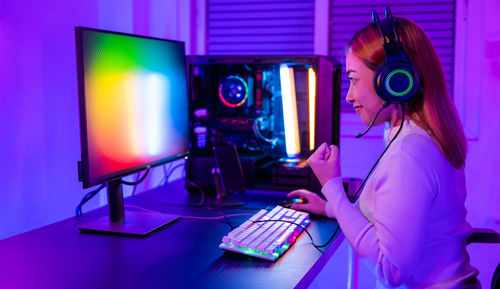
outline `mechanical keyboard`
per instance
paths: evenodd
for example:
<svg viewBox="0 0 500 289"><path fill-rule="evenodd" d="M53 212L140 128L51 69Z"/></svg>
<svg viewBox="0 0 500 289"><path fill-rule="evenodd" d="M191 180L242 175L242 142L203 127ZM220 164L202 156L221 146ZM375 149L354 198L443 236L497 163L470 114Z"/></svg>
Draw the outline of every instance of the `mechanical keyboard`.
<svg viewBox="0 0 500 289"><path fill-rule="evenodd" d="M309 214L291 209L277 206L269 212L266 210L261 210L255 214L242 224L230 232L222 238L222 242L218 247L222 249L239 253L272 261L276 260L286 252L288 248L292 245L303 230L299 225L306 227L310 224Z"/></svg>

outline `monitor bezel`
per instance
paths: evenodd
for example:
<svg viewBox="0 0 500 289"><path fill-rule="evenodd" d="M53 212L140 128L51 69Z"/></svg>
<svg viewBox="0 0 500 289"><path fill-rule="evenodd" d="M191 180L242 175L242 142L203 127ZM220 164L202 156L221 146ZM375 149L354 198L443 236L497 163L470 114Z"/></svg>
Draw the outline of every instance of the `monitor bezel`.
<svg viewBox="0 0 500 289"><path fill-rule="evenodd" d="M79 26L75 27L76 44L78 92L79 98L80 130L81 156L81 180L84 188L88 188L97 185L110 182L143 170L164 164L168 162L187 157L189 153L189 138L186 142L186 151L181 153L170 156L150 162L144 163L140 165L121 170L92 179L90 177L90 172L87 128L87 124L85 96L85 81L84 74L85 68L83 58L83 49L82 32L87 31L125 36L137 38L156 40L180 44L184 52L183 64L186 81L186 100L187 110L189 106L189 93L188 91L186 62L185 43L181 41L172 40L153 37L113 31L99 29ZM189 116L189 110L185 113Z"/></svg>

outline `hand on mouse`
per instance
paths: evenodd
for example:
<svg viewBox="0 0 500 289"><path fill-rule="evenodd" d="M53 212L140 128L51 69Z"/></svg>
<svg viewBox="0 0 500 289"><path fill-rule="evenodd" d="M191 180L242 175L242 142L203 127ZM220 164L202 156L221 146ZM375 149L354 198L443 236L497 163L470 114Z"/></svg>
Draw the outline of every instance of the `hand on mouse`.
<svg viewBox="0 0 500 289"><path fill-rule="evenodd" d="M291 209L306 211L318 215L326 216L325 207L326 201L316 194L307 190L303 189L299 189L291 192L286 196L290 198L293 197L300 197L306 200L306 202L301 204L292 204Z"/></svg>
<svg viewBox="0 0 500 289"><path fill-rule="evenodd" d="M322 143L313 154L309 157L308 162L309 165L318 179L322 186L331 179L341 176L340 164L339 155L339 151L338 147L333 145L329 146L325 143Z"/></svg>

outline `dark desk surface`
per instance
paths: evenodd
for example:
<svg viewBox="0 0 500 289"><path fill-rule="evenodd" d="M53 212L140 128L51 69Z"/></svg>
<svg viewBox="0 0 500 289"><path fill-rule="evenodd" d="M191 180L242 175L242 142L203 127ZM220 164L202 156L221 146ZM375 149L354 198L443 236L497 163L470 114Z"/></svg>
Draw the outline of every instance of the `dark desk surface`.
<svg viewBox="0 0 500 289"><path fill-rule="evenodd" d="M138 237L80 232L76 227L106 214L106 208L84 213L82 217L72 218L0 241L0 288L75 288L248 288L280 288L307 287L337 248L344 237L340 236L322 254L312 246L307 234L303 233L287 253L275 262L266 261L233 253L226 253L218 247L223 236L231 230L226 220L206 220L180 219L144 237ZM200 195L186 193L182 181L177 181L169 185L128 198L125 203L161 212L189 216L218 216L217 211L203 208L169 205L167 204L198 204ZM225 214L244 213L254 214L260 208L272 207L284 200L286 193L280 192L250 191L232 196L246 202L244 207L224 210ZM322 244L330 237L336 227L336 223L327 219L313 217L308 229L317 244ZM251 216L238 216L230 219L235 227Z"/></svg>

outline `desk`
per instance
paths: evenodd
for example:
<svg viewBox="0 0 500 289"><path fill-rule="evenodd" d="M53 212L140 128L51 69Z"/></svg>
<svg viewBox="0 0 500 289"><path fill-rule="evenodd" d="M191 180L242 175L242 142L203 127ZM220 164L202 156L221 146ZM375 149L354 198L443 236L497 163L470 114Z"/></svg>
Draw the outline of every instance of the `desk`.
<svg viewBox="0 0 500 289"><path fill-rule="evenodd" d="M107 214L106 207L86 213L80 217L72 218L0 241L0 288L12 288L70 288L74 289L83 288L240 288L306 288L314 279L344 238L341 234L322 254L311 245L307 234L303 233L292 247L275 263L232 253L226 253L218 247L223 236L231 230L224 220L204 220L180 219L145 237L126 236L79 232L77 226ZM200 195L187 193L181 180L170 184L126 199L124 203L161 212L188 216L217 216L217 211L193 207L167 205L172 204L198 204ZM223 210L226 214L258 212L252 208L273 207L285 198L286 193L258 191L254 190L232 196L245 202L245 207ZM312 217L312 221L308 228L316 243L325 243L335 229L336 223L329 219ZM235 227L245 221L250 216L232 217L231 221Z"/></svg>

